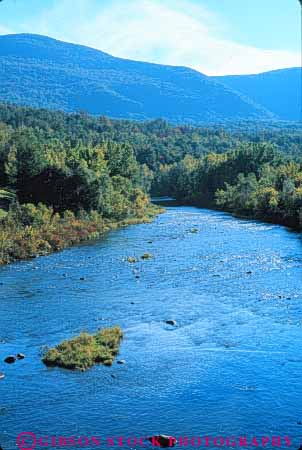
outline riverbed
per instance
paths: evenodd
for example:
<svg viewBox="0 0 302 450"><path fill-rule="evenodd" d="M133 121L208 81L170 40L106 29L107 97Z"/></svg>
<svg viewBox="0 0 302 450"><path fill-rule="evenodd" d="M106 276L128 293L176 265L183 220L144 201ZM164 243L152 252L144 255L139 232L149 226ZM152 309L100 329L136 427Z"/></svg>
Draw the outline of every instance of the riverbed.
<svg viewBox="0 0 302 450"><path fill-rule="evenodd" d="M17 435L23 431L50 436L142 436L161 433L179 436L293 436L293 449L299 448L302 438L302 254L301 236L282 227L249 220L241 220L219 212L188 207L170 207L150 224L134 225L110 233L101 240L33 260L10 265L0 269L0 371L6 374L0 382L0 443L4 450L14 450ZM112 367L97 366L84 373L45 367L40 360L45 346L52 346L83 331L94 332L99 328L118 324L125 334L118 358L127 361L122 365L114 363ZM10 366L3 362L5 356L23 352L27 358ZM139 257L148 251L154 258L132 264L126 261L128 256ZM176 320L176 326L166 325L165 320Z"/></svg>

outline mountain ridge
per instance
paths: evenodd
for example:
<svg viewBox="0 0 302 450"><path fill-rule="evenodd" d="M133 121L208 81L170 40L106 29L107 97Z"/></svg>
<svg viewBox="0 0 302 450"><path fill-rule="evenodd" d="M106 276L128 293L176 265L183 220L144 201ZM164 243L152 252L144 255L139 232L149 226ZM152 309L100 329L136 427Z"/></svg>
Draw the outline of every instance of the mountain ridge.
<svg viewBox="0 0 302 450"><path fill-rule="evenodd" d="M301 119L301 100L299 90L301 68L297 67L278 69L258 74L242 75L229 75L210 77L213 79L251 98L269 110L281 120L288 120L297 121Z"/></svg>
<svg viewBox="0 0 302 450"><path fill-rule="evenodd" d="M68 43L45 36L25 33L0 36L0 100L30 106L62 110L68 112L83 110L95 115L106 115L117 118L144 120L162 118L173 123L186 123L197 124L202 123L247 120L278 120L278 115L247 94L246 90L238 88L234 80L211 77L184 66L171 66L119 58L83 45Z"/></svg>

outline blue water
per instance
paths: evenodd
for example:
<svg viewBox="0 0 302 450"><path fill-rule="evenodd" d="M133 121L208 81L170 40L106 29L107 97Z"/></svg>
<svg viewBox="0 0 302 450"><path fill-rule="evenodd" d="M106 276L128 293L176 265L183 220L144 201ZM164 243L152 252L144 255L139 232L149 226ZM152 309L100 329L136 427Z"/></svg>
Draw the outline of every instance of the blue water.
<svg viewBox="0 0 302 450"><path fill-rule="evenodd" d="M266 435L293 436L293 449L298 448L302 437L302 376L302 249L300 235L282 227L237 219L226 214L189 207L170 207L151 224L137 225L112 232L100 241L41 258L4 267L0 271L0 369L6 376L0 383L0 443L4 450L14 449L17 435L24 430L38 435L139 436L162 433L178 436L259 436ZM120 324L125 334L119 357L126 360L125 366L114 363L112 367L97 366L84 373L45 368L40 357L44 345L52 346L85 330L93 332L101 327ZM26 353L26 359L9 366L3 362L5 356L19 352ZM152 253L155 258L130 265L126 260L127 256L139 256L146 252ZM177 320L176 328L165 324L167 319Z"/></svg>

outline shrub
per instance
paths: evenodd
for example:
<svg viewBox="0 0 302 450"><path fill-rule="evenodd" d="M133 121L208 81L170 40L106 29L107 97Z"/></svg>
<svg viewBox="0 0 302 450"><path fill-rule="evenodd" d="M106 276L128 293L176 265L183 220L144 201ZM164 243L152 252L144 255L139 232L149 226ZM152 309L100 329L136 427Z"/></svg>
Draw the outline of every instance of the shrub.
<svg viewBox="0 0 302 450"><path fill-rule="evenodd" d="M83 332L80 335L69 340L64 341L54 348L48 350L42 359L43 363L48 366L55 366L73 370L80 370L84 371L91 367L97 363L101 363L105 365L111 365L116 355L118 354L120 342L123 337L123 333L119 326L110 328L106 328L97 332L96 334L92 335Z"/></svg>

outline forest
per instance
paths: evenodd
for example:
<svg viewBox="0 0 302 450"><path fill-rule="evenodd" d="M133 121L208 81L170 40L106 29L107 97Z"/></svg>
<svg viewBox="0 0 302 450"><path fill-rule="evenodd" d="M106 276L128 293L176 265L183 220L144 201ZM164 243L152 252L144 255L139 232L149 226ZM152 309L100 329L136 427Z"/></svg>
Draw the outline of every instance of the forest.
<svg viewBox="0 0 302 450"><path fill-rule="evenodd" d="M253 217L286 225L301 230L302 208L302 155L301 146L302 130L299 124L275 123L263 123L262 127L251 122L232 124L225 128L215 126L200 128L189 126L172 126L162 120L139 122L124 120L113 120L106 117L93 117L83 112L73 114L0 104L0 200L1 204L0 263L31 257L57 250L82 240L96 238L111 227L148 220L159 211L149 201L149 195L173 195L180 203L220 209L244 216Z"/></svg>

